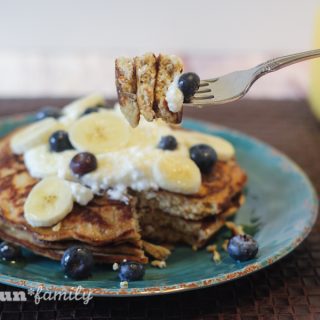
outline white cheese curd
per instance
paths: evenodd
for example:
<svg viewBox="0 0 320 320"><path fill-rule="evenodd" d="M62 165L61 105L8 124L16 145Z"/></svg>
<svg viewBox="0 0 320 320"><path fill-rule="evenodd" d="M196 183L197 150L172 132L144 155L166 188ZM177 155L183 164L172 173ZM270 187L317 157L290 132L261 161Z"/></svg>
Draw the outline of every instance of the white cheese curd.
<svg viewBox="0 0 320 320"><path fill-rule="evenodd" d="M186 148L182 146L174 151L166 151L158 149L154 146L140 147L135 146L126 149L107 153L97 156L98 164L98 169L81 177L81 183L91 188L95 194L100 194L104 191L106 191L109 198L126 202L128 201L127 192L128 188L136 191L151 190L158 190L159 186L155 178L153 171L153 167L157 160L167 153L178 156L188 157L188 152Z"/></svg>
<svg viewBox="0 0 320 320"><path fill-rule="evenodd" d="M170 85L167 91L166 96L166 100L170 111L176 113L181 111L183 105L184 97L183 93L182 92L179 88L178 85L178 81L179 77L178 75Z"/></svg>
<svg viewBox="0 0 320 320"><path fill-rule="evenodd" d="M121 200L123 201L127 199L126 194L128 188L138 191L153 189L157 190L159 186L155 183L152 171L152 164L163 151L162 151L152 146L143 148L137 147L131 147L127 149L107 153L97 156L98 164L98 169L81 177L81 182L91 188L93 192L99 194L103 190L108 190L109 197L115 200Z"/></svg>
<svg viewBox="0 0 320 320"><path fill-rule="evenodd" d="M67 182L71 190L74 201L78 203L79 205L86 206L94 197L93 191L79 183L73 182Z"/></svg>
<svg viewBox="0 0 320 320"><path fill-rule="evenodd" d="M119 185L117 185L111 189L107 189L106 193L109 199L116 200L120 201L127 204L129 203L129 198L127 192L127 186L118 184Z"/></svg>
<svg viewBox="0 0 320 320"><path fill-rule="evenodd" d="M93 194L105 194L111 199L128 202L128 188L139 192L145 190L159 190L159 176L155 177L154 164L167 153L176 154L179 159L184 158L189 159L189 148L193 145L199 143L206 143L212 146L217 151L219 159L226 161L234 156L234 149L231 144L220 138L174 129L161 120L150 122L141 119L139 127L134 129L129 128L129 139L126 145L121 150L111 151L96 155L98 163L98 169L79 178L72 174L70 167L70 160L80 151L74 150L68 150L60 153L50 152L48 144L35 147L24 153L24 157L26 166L31 176L35 178L44 178L48 176L57 176L62 179L78 183L72 185L75 201L80 204L90 201ZM167 135L174 135L178 142L177 150L169 151L158 149L157 146L161 138ZM68 107L73 113L64 116L60 121L64 123L67 129L77 120L73 119L84 107L76 108L77 104ZM105 114L116 114L120 116L119 111L117 107L112 111L100 110ZM200 182L195 180L190 182L188 189L193 190ZM162 189L167 185L172 185L173 181L161 181ZM172 178L166 177L170 180L175 180ZM85 186L82 190L81 185Z"/></svg>

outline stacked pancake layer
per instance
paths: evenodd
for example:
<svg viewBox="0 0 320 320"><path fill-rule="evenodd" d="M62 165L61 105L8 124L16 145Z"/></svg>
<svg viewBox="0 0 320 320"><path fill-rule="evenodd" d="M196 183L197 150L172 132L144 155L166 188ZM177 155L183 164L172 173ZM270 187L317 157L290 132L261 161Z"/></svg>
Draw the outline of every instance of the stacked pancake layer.
<svg viewBox="0 0 320 320"><path fill-rule="evenodd" d="M182 119L182 111L176 112L170 112L166 98L166 94L169 87L176 77L182 73L183 69L183 63L179 57L172 55L167 55L161 54L157 57L152 53L148 53L134 58L123 57L116 59L115 63L116 77L116 84L121 110L132 127L138 126L141 114L147 121L152 121L156 118L160 118L169 123L180 123Z"/></svg>
<svg viewBox="0 0 320 320"><path fill-rule="evenodd" d="M137 210L143 237L154 241L175 243L182 242L190 245L195 249L202 247L219 229L223 227L227 218L233 215L244 201L242 190L246 182L246 175L234 160L226 162L219 161L211 174L203 177L201 189L197 194L185 196L168 192L163 190L156 192L143 192L137 195L138 199Z"/></svg>

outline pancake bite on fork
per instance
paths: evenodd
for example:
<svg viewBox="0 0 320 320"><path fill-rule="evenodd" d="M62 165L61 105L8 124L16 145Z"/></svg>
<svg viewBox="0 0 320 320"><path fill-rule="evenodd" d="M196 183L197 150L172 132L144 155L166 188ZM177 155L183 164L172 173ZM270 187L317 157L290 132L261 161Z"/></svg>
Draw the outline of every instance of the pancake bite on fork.
<svg viewBox="0 0 320 320"><path fill-rule="evenodd" d="M188 101L197 90L200 84L200 79L196 74L192 73L182 74L183 70L183 62L178 56L165 54L156 55L152 53L148 53L134 58L120 57L115 60L116 80L117 91L121 110L132 127L136 127L139 122L139 118L138 114L143 116L147 122L159 118L168 123L177 124L181 122L183 111L183 103Z"/></svg>

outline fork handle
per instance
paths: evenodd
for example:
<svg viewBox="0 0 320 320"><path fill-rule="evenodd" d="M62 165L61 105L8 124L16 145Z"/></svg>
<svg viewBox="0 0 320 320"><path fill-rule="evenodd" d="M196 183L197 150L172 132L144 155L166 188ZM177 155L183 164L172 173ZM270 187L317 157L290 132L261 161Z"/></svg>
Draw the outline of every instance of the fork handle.
<svg viewBox="0 0 320 320"><path fill-rule="evenodd" d="M320 57L320 49L315 49L317 50L314 50L298 53L272 59L265 62L257 66L256 69L257 69L256 74L257 76L261 76L270 72L276 71L280 69L296 63L315 58Z"/></svg>

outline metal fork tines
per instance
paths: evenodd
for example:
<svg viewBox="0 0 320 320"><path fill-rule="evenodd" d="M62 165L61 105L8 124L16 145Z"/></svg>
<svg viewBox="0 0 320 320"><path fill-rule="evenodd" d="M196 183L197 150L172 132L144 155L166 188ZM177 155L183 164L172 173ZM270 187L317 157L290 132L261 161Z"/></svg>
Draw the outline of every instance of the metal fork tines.
<svg viewBox="0 0 320 320"><path fill-rule="evenodd" d="M200 104L200 103L204 103L209 99L214 99L213 91L211 87L209 81L205 80L206 81L201 81L200 84L198 91L196 93L193 98L193 101ZM215 80L216 81L218 79L214 79L211 81Z"/></svg>
<svg viewBox="0 0 320 320"><path fill-rule="evenodd" d="M187 106L204 106L208 105L228 103L239 99L245 95L255 81L264 75L295 63L314 58L320 57L320 49L310 51L289 55L273 59L247 70L238 71L216 78L201 81L199 89L189 103L184 104Z"/></svg>

